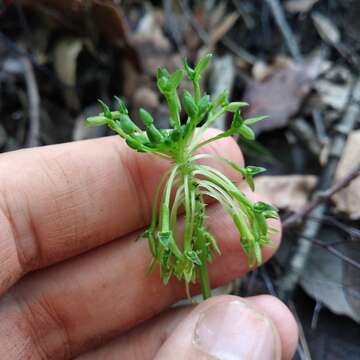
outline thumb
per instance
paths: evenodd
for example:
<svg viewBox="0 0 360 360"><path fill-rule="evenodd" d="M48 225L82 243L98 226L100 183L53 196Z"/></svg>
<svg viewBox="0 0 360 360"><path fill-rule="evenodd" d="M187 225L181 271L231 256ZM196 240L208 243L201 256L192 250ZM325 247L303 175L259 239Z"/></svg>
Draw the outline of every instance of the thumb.
<svg viewBox="0 0 360 360"><path fill-rule="evenodd" d="M155 356L155 360L196 360L208 360L212 359L223 360L250 359L274 360L281 359L281 353L280 338L276 328L270 319L239 298L231 296L220 296L208 300L199 305L187 316L166 341Z"/></svg>

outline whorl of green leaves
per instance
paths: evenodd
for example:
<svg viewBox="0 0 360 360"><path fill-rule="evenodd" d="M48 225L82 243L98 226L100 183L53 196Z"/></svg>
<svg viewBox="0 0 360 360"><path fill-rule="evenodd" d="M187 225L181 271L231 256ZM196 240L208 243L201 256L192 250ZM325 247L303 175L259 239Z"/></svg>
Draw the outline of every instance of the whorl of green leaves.
<svg viewBox="0 0 360 360"><path fill-rule="evenodd" d="M227 90L215 99L210 99L209 95L201 94L200 79L210 62L212 55L205 55L193 69L185 60L184 69L180 69L171 74L166 69L160 68L157 73L157 86L165 98L169 108L169 129L157 129L152 114L141 108L138 115L143 124L143 130L133 122L123 101L117 97L118 111L110 111L109 107L99 99L104 111L97 116L86 119L87 126L107 125L124 139L129 147L140 152L151 153L170 160L173 164L163 177L154 197L151 224L142 237L148 239L149 247L153 258L151 268L158 263L161 275L165 285L173 276L188 283L200 281L204 299L210 296L210 287L207 270L207 263L212 260L214 254L220 254L220 249L206 222L204 197L209 197L221 204L226 212L230 215L239 233L240 242L251 267L262 263L262 247L270 244L268 218L277 218L277 210L270 205L262 202L253 202L224 174L212 167L200 164L198 160L205 158L211 158L223 162L240 173L251 189L254 190L253 176L265 171L264 168L252 166L243 167L227 159L208 154L195 154L196 150L209 143L219 139L237 134L247 140L254 140L255 135L250 125L263 120L266 116L244 119L241 113L242 108L248 104L241 102L229 102ZM207 140L202 140L204 132L224 113L232 113L232 121L229 129ZM193 84L193 95L185 89L179 98L179 86L185 75ZM178 221L180 208L185 212L183 230L179 231ZM180 122L182 106L185 113L184 121Z"/></svg>

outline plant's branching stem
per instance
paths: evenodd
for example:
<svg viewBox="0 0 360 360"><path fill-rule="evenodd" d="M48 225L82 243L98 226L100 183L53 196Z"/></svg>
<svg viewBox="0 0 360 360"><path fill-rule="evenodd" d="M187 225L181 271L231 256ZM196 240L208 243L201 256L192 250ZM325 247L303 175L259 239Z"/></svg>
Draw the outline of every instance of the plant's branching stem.
<svg viewBox="0 0 360 360"><path fill-rule="evenodd" d="M214 114L210 113L207 120L206 121L200 128L197 133L194 140L193 141L191 146L190 147L189 151L192 153L197 146L200 140L203 136L206 131L213 122L218 118L223 115L226 112L223 108Z"/></svg>

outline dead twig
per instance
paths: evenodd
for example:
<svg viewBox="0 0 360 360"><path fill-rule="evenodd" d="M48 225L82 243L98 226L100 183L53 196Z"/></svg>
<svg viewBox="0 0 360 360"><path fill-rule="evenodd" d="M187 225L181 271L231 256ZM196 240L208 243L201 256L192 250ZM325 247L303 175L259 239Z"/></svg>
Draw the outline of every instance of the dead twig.
<svg viewBox="0 0 360 360"><path fill-rule="evenodd" d="M360 263L345 255L345 254L338 250L334 247L334 243L328 243L319 239L308 237L301 234L301 237L309 242L310 242L318 246L322 247L326 249L334 255L342 260L360 270ZM340 242L339 244L343 243L344 242Z"/></svg>
<svg viewBox="0 0 360 360"><path fill-rule="evenodd" d="M20 60L23 64L25 81L27 90L29 114L29 125L27 137L25 147L34 147L39 145L40 125L40 100L38 88L32 64L27 57L23 56Z"/></svg>
<svg viewBox="0 0 360 360"><path fill-rule="evenodd" d="M360 163L346 176L332 186L328 189L324 191L317 193L309 203L303 208L299 212L295 213L287 218L283 222L283 228L286 229L299 224L305 217L321 203L327 201L335 194L341 190L345 188L354 180L360 175Z"/></svg>
<svg viewBox="0 0 360 360"><path fill-rule="evenodd" d="M275 20L283 36L289 51L294 59L299 62L303 59L297 42L295 37L287 21L285 16L284 11L279 1L280 0L266 0L267 3L271 10Z"/></svg>
<svg viewBox="0 0 360 360"><path fill-rule="evenodd" d="M177 0L183 12L185 17L190 24L196 32L199 37L203 43L207 46L211 45L212 40L210 36L202 27L197 21L193 15L187 1L181 0ZM249 64L253 64L256 62L256 58L254 56L227 37L223 36L219 41L233 53L244 61Z"/></svg>

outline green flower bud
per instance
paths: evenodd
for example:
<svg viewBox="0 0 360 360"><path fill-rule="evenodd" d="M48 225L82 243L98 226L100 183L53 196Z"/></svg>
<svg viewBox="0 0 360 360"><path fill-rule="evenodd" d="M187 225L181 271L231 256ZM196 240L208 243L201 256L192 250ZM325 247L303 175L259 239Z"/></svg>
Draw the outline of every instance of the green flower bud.
<svg viewBox="0 0 360 360"><path fill-rule="evenodd" d="M140 108L139 113L139 115L141 119L144 124L144 125L149 126L153 124L154 120L152 116L149 112L142 108Z"/></svg>
<svg viewBox="0 0 360 360"><path fill-rule="evenodd" d="M199 109L199 114L203 114L209 109L210 103L210 96L208 95L204 95L200 100L198 105Z"/></svg>
<svg viewBox="0 0 360 360"><path fill-rule="evenodd" d="M108 123L108 119L106 117L102 116L96 116L92 117L89 117L87 118L85 123L87 127L92 127L102 125L104 125Z"/></svg>
<svg viewBox="0 0 360 360"><path fill-rule="evenodd" d="M130 135L137 131L138 129L138 128L128 115L122 114L121 113L119 120L116 120L116 124L127 134Z"/></svg>
<svg viewBox="0 0 360 360"><path fill-rule="evenodd" d="M178 69L172 74L171 75L169 79L169 87L174 90L178 87L180 83L183 78L184 74L184 70L182 69Z"/></svg>
<svg viewBox="0 0 360 360"><path fill-rule="evenodd" d="M151 124L147 126L146 131L147 134L150 141L151 142L155 144L157 144L161 143L164 139L164 138L160 131L152 124Z"/></svg>
<svg viewBox="0 0 360 360"><path fill-rule="evenodd" d="M127 138L126 141L127 145L131 148L139 152L144 152L143 147L142 149L142 144L141 144L136 140L133 138Z"/></svg>
<svg viewBox="0 0 360 360"><path fill-rule="evenodd" d="M192 96L189 92L185 90L183 94L183 98L185 111L186 112L188 116L193 117L198 113L198 108Z"/></svg>
<svg viewBox="0 0 360 360"><path fill-rule="evenodd" d="M255 134L253 130L249 127L248 126L243 124L238 130L241 136L248 140L254 140L255 138Z"/></svg>

